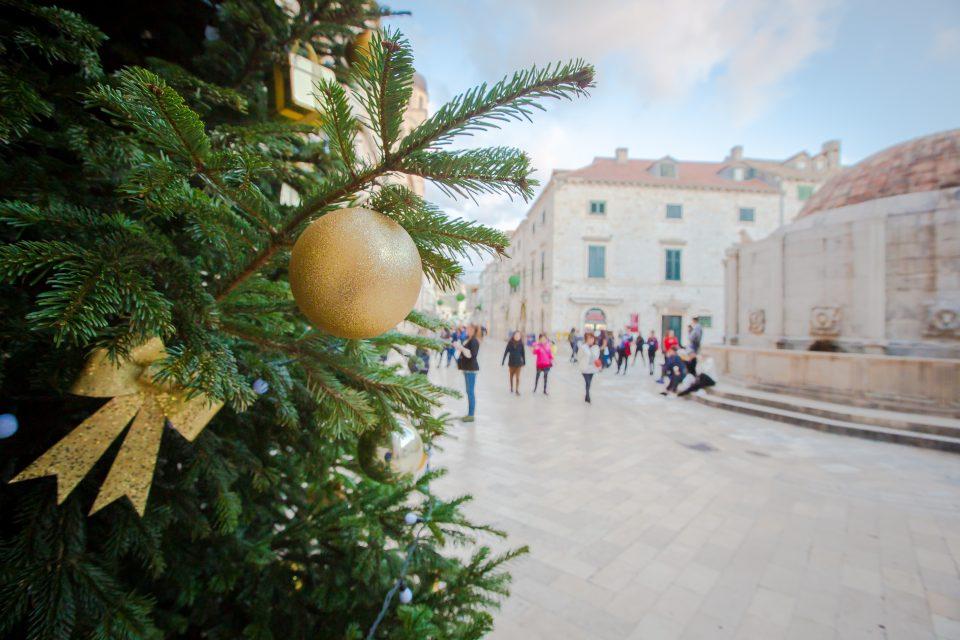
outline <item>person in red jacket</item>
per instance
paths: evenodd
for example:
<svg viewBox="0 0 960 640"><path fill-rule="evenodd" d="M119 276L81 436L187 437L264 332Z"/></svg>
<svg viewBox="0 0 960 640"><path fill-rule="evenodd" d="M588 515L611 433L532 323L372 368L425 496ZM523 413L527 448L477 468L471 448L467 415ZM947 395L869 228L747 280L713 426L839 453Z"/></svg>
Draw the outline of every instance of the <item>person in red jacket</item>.
<svg viewBox="0 0 960 640"><path fill-rule="evenodd" d="M544 381L543 388L544 395L548 395L547 388L548 373L552 366L553 362L553 354L551 345L546 335L541 333L538 338L538 342L534 344L532 350L536 357L536 376L535 380L534 393L536 392L539 380L542 372Z"/></svg>
<svg viewBox="0 0 960 640"><path fill-rule="evenodd" d="M673 330L668 330L667 334L664 338L663 343L663 349L665 353L669 352L671 349L675 349L679 348L679 341L675 334Z"/></svg>

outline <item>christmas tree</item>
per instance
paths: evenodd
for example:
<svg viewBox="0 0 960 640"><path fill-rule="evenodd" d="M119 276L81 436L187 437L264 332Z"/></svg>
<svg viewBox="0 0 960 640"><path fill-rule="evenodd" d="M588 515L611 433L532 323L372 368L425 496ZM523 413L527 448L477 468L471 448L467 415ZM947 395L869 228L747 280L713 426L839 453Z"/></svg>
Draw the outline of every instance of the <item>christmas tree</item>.
<svg viewBox="0 0 960 640"><path fill-rule="evenodd" d="M528 157L513 148L449 151L454 138L530 115L542 99L580 96L592 84L593 68L581 62L530 69L461 94L409 132L401 127L415 72L410 46L399 32L374 32L368 43L356 37L389 11L360 0L277 2L273 0L171 1L156 3L39 2L3 0L0 16L0 287L0 412L6 424L0 438L0 632L1 638L479 638L492 627L491 609L508 588L504 564L523 549L499 555L472 544L477 533L494 530L468 521L459 510L468 497L441 500L429 488L439 469L417 476L371 474L364 444L385 442L402 422L415 428L428 447L447 427L437 408L447 391L380 359L390 351L439 346L430 338L391 331L367 340L338 338L309 324L290 295L289 251L306 226L330 213L361 205L387 216L411 236L426 275L441 287L457 281L460 258L470 251L505 252L505 235L465 220L453 220L390 177L414 174L463 197L491 191L529 199L535 186ZM176 418L165 424L153 457L134 450L150 473L112 475L127 442L118 434L89 472L79 470L74 491L60 477L7 483L105 406L104 394L76 394L78 379L99 353L102 367L130 366L146 344L161 345L136 382L140 418L154 400L161 419L197 401L209 410L190 442ZM315 83L319 117L293 121L276 113L277 92L291 53L307 53L329 64L335 77ZM105 487L145 479L144 514ZM377 140L376 158L357 155L355 137L363 131ZM407 320L431 330L438 326L427 316L411 312ZM299 194L296 204L280 199L284 187ZM468 555L450 553L455 544L472 546ZM82 452L66 450L67 467Z"/></svg>

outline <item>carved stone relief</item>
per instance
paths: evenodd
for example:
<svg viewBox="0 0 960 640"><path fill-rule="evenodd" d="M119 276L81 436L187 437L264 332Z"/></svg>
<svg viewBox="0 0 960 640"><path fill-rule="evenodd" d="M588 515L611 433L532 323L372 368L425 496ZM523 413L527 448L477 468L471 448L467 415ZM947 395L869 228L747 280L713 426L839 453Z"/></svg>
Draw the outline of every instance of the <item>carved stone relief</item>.
<svg viewBox="0 0 960 640"><path fill-rule="evenodd" d="M750 333L759 335L765 333L765 311L761 309L759 310L754 310L749 312L748 317L748 324Z"/></svg>
<svg viewBox="0 0 960 640"><path fill-rule="evenodd" d="M823 306L816 306L811 308L810 319L810 335L815 336L838 336L841 331L842 312L839 307Z"/></svg>
<svg viewBox="0 0 960 640"><path fill-rule="evenodd" d="M929 305L927 309L927 324L925 334L929 336L960 338L960 305L941 300Z"/></svg>

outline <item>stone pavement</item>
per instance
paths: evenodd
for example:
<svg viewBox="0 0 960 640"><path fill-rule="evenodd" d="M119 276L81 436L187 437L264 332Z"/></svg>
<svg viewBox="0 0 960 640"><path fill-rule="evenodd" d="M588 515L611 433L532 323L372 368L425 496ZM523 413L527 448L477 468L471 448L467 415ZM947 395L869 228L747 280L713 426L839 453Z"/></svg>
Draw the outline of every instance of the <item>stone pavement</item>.
<svg viewBox="0 0 960 640"><path fill-rule="evenodd" d="M465 509L471 518L498 526L511 534L507 544L483 538L496 549L529 544L532 553L512 565L513 593L496 616L495 640L714 639L960 639L960 456L828 434L715 409L684 399L664 398L639 365L624 378L609 370L595 380L590 407L582 402L582 378L561 352L551 375L550 396L532 395L533 367L524 367L522 397L509 396L506 369L499 366L502 343L488 339L481 354L477 422L455 426L434 459L450 471L437 485L443 495L470 493L477 499ZM462 378L454 368L431 371L433 380L463 390ZM448 411L463 414L465 400L449 402Z"/></svg>

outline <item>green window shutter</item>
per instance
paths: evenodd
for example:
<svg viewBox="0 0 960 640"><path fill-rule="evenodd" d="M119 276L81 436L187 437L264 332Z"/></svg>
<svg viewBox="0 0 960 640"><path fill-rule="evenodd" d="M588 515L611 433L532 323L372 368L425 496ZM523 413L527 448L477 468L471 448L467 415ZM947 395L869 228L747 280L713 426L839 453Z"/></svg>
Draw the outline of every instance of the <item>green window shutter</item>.
<svg viewBox="0 0 960 640"><path fill-rule="evenodd" d="M666 217L669 219L681 219L683 214L682 209L682 205L676 204L667 204L666 207Z"/></svg>
<svg viewBox="0 0 960 640"><path fill-rule="evenodd" d="M755 208L739 208L739 220L742 222L755 222Z"/></svg>
<svg viewBox="0 0 960 640"><path fill-rule="evenodd" d="M605 277L605 246L597 245L590 245L588 248L588 277L593 278L601 278Z"/></svg>
<svg viewBox="0 0 960 640"><path fill-rule="evenodd" d="M712 328L712 316L699 316L699 321L700 325L704 328Z"/></svg>
<svg viewBox="0 0 960 640"><path fill-rule="evenodd" d="M666 249L666 258L665 279L669 281L681 281L681 249Z"/></svg>
<svg viewBox="0 0 960 640"><path fill-rule="evenodd" d="M813 193L813 186L809 185L798 185L797 190L797 195L798 199L802 201L807 199L811 197Z"/></svg>
<svg viewBox="0 0 960 640"><path fill-rule="evenodd" d="M590 201L590 213L596 215L601 215L605 214L605 201Z"/></svg>

